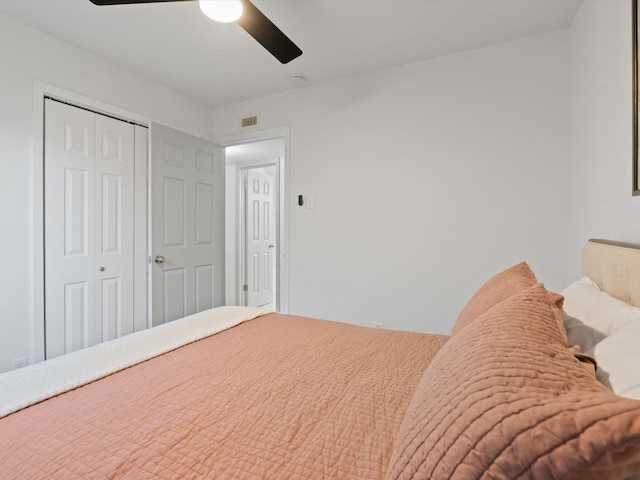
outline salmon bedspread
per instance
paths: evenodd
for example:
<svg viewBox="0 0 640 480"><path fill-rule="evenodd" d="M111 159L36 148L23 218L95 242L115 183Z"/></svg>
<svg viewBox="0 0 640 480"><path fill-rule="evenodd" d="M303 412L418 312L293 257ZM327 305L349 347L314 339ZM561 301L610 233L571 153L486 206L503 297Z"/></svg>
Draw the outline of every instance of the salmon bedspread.
<svg viewBox="0 0 640 480"><path fill-rule="evenodd" d="M0 477L26 479L155 478L170 479L209 478L244 479L383 478L393 452L394 441L418 383L431 360L446 342L447 336L383 330L273 313L251 320L21 410L0 419Z"/></svg>

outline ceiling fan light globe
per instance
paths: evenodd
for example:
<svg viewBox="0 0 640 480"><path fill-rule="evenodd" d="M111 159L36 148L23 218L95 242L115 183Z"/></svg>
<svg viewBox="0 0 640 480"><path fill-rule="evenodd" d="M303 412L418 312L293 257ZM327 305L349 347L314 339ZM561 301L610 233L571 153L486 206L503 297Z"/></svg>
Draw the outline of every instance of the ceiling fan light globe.
<svg viewBox="0 0 640 480"><path fill-rule="evenodd" d="M237 21L243 13L243 8L240 0L199 0L199 4L202 11L205 15L214 20L227 23Z"/></svg>

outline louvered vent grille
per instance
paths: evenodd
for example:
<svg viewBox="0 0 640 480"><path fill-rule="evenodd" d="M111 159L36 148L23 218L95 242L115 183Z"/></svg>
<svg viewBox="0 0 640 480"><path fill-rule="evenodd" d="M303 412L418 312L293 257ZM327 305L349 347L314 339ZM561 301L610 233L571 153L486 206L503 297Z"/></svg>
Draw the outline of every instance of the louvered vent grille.
<svg viewBox="0 0 640 480"><path fill-rule="evenodd" d="M240 127L242 128L246 128L257 127L259 122L258 121L258 116L256 113L255 115L245 116L247 117L242 117L240 120Z"/></svg>

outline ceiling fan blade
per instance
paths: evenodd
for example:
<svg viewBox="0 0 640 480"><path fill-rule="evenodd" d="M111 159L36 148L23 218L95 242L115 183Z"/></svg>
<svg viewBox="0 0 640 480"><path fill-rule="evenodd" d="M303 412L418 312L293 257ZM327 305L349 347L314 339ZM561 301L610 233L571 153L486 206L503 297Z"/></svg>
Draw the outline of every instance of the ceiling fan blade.
<svg viewBox="0 0 640 480"><path fill-rule="evenodd" d="M302 50L296 45L255 6L248 0L241 0L243 7L243 13L236 23L240 26L283 64L287 63L298 57L302 54ZM153 3L164 2L189 1L191 0L90 0L93 4L101 6Z"/></svg>
<svg viewBox="0 0 640 480"><path fill-rule="evenodd" d="M189 0L88 0L93 4L101 6L112 5L140 4L145 3L170 2L181 1L191 1Z"/></svg>
<svg viewBox="0 0 640 480"><path fill-rule="evenodd" d="M236 23L240 26L284 65L302 54L302 50L296 45L255 6L248 0L241 0L243 5L243 13Z"/></svg>

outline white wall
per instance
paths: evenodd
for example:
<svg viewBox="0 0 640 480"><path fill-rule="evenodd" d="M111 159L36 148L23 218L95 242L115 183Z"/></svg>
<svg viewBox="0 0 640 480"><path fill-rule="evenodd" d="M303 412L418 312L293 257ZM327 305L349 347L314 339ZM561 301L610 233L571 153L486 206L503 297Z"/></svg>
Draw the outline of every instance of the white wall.
<svg viewBox="0 0 640 480"><path fill-rule="evenodd" d="M237 117L259 111L262 128L290 126L290 312L372 325L373 321L383 321L386 327L447 332L461 306L489 274L518 261L527 259L546 286L557 290L579 275L580 248L589 236L640 242L640 198L631 196L631 70L630 1L584 1L569 30L265 97L219 109L213 113L213 132L217 138L237 135ZM0 284L0 371L8 369L12 358L27 355L33 314L31 300L33 249L33 80L39 80L97 99L207 138L211 133L211 110L178 94L0 16L0 101L0 217L4 258ZM316 209L299 209L294 202L299 193L315 195Z"/></svg>
<svg viewBox="0 0 640 480"><path fill-rule="evenodd" d="M3 259L0 274L0 371L10 369L12 359L29 355L31 347L30 338L34 314L33 307L34 213L34 128L33 107L34 81L44 82L115 106L203 137L211 137L211 109L162 86L130 73L86 53L10 20L0 15L0 63L2 70L0 77L0 144L0 220L1 229L0 242Z"/></svg>
<svg viewBox="0 0 640 480"><path fill-rule="evenodd" d="M631 1L597 1L585 0L578 11L570 29L570 153L571 165L569 235L569 278L577 278L581 275L580 255L582 246L591 237L640 242L640 197L632 197L632 145L633 141L632 100L632 72Z"/></svg>
<svg viewBox="0 0 640 480"><path fill-rule="evenodd" d="M269 96L214 110L214 133L217 138L237 134L238 116L258 112L262 128L290 126L289 174L290 182L290 312L368 325L380 320L386 327L448 333L461 306L488 276L518 261L527 260L547 287L558 289L566 284L566 261L568 210L568 33L563 31ZM297 194L314 194L315 210L296 206Z"/></svg>

